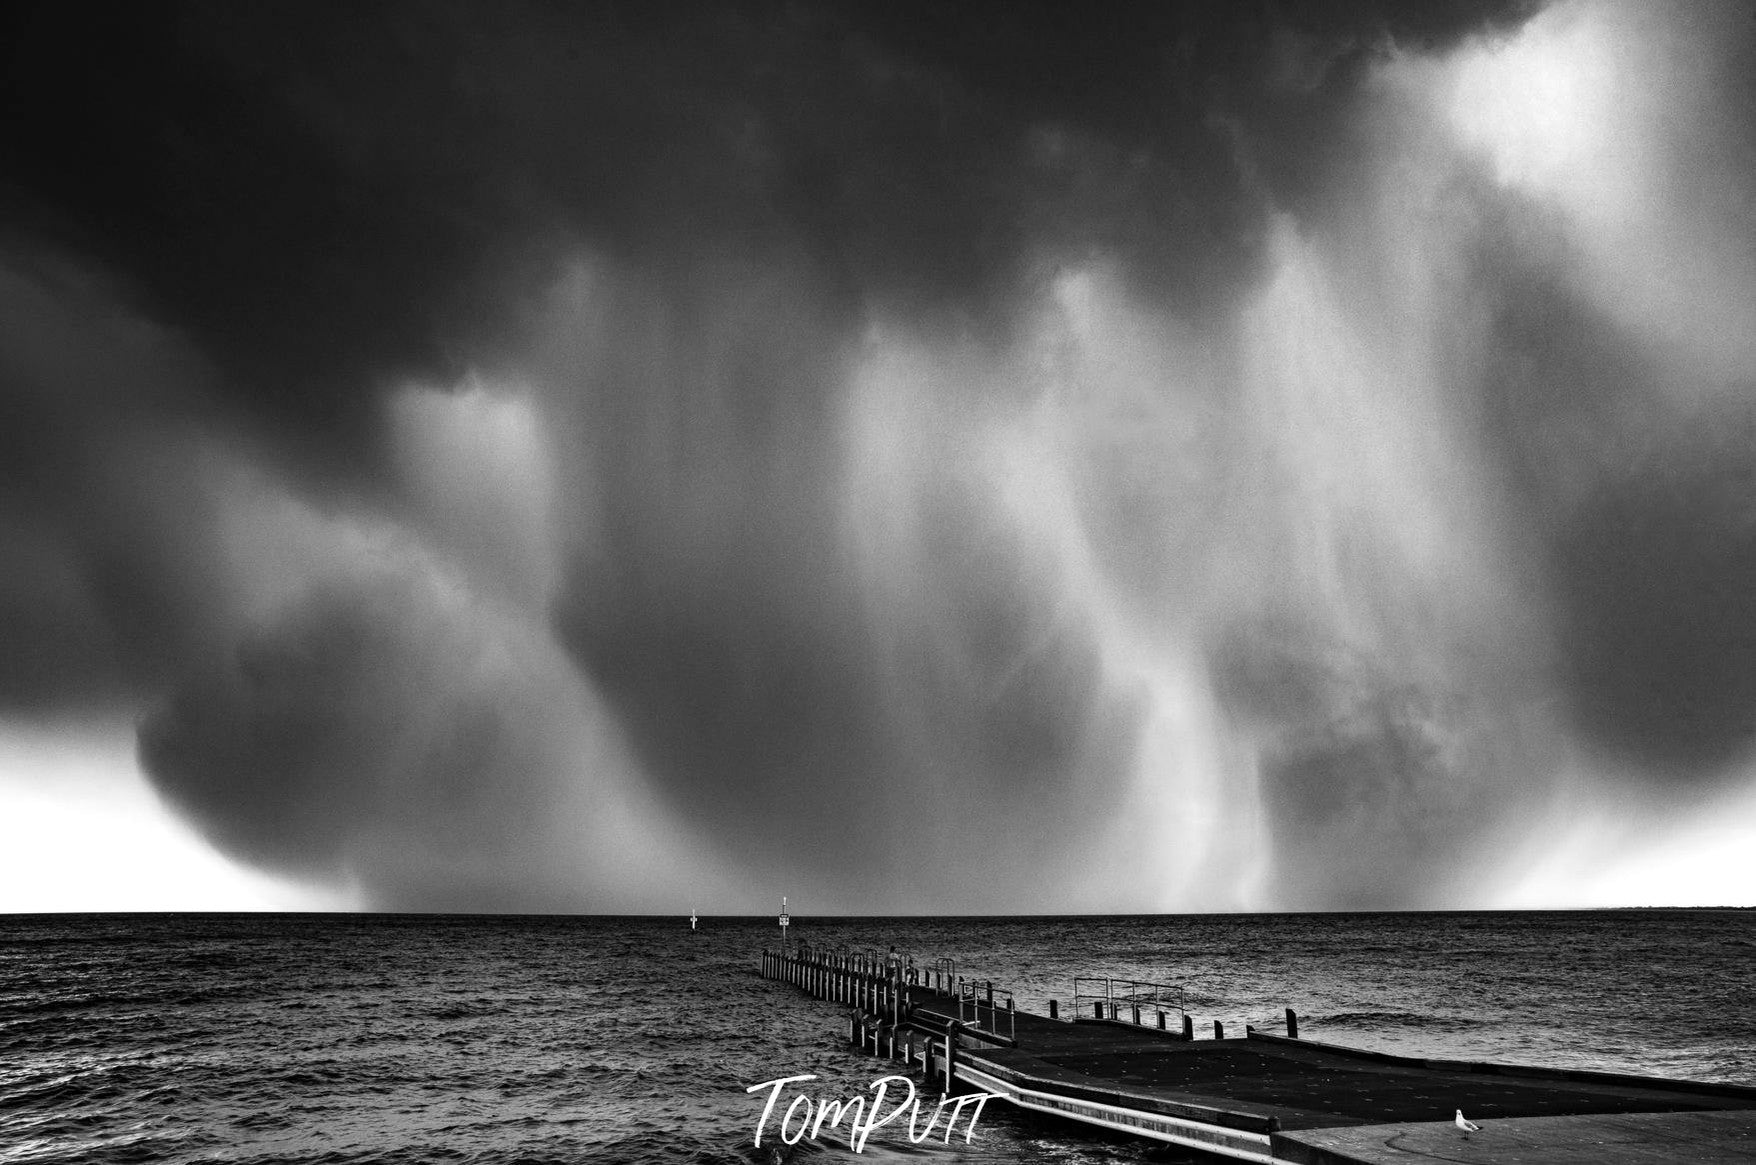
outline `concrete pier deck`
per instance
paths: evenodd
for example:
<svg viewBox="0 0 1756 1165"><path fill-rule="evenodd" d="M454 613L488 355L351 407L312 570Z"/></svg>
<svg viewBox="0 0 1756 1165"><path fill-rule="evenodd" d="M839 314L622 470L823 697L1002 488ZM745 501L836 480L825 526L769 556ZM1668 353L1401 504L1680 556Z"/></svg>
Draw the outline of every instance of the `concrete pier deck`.
<svg viewBox="0 0 1756 1165"><path fill-rule="evenodd" d="M1404 1057L1252 1032L1237 1039L1194 1039L1125 1021L1060 1020L1021 1011L974 1010L969 999L903 981L906 974L887 966L823 967L805 963L764 956L765 973L794 982L814 995L851 1004L850 1034L870 1050L904 1060L939 1084L991 1092L1021 1107L1236 1159L1323 1165L1441 1160L1489 1163L1640 1163L1660 1161L1756 1161L1756 1088L1553 1069ZM1459 1108L1484 1131L1466 1135L1451 1122Z"/></svg>
<svg viewBox="0 0 1756 1165"><path fill-rule="evenodd" d="M1679 1162L1713 1165L1756 1161L1756 1110L1723 1110L1691 1113L1635 1113L1611 1115L1533 1117L1483 1124L1483 1132L1464 1137L1451 1122L1357 1126L1343 1129L1319 1129L1275 1138L1276 1159L1312 1165L1418 1165L1423 1162L1462 1162L1471 1165L1604 1165L1674 1165Z"/></svg>

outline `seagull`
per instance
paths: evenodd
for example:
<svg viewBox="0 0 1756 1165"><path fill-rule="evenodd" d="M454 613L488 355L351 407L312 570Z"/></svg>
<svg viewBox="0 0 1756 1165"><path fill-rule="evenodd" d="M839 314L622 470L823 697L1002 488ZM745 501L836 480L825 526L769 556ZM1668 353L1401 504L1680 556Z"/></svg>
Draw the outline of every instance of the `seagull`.
<svg viewBox="0 0 1756 1165"><path fill-rule="evenodd" d="M1481 1131L1481 1126L1465 1118L1460 1109L1456 1111L1455 1122L1456 1126L1466 1134Z"/></svg>

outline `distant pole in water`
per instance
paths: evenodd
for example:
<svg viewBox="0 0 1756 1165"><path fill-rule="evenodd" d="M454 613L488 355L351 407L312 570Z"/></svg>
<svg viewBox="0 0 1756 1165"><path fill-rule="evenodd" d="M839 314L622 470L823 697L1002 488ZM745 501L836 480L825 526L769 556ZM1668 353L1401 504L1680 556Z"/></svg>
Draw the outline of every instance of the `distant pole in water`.
<svg viewBox="0 0 1756 1165"><path fill-rule="evenodd" d="M790 918L787 912L787 898L783 895L782 908L779 918L779 923L781 930L781 942L783 951L787 944L787 929L790 924Z"/></svg>
<svg viewBox="0 0 1756 1165"><path fill-rule="evenodd" d="M697 918L695 912L692 907L692 911L690 920L692 932L697 926Z"/></svg>

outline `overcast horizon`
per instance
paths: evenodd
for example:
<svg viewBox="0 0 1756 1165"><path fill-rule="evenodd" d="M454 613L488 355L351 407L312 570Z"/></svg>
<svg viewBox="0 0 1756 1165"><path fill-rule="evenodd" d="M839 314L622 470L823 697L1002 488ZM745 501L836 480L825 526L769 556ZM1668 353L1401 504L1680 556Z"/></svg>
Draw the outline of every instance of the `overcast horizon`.
<svg viewBox="0 0 1756 1165"><path fill-rule="evenodd" d="M1756 486L1756 15L1746 3L1351 3L1250 5L792 4L8 6L0 200L0 911L300 909L763 916L786 894L803 917L1756 905Z"/></svg>

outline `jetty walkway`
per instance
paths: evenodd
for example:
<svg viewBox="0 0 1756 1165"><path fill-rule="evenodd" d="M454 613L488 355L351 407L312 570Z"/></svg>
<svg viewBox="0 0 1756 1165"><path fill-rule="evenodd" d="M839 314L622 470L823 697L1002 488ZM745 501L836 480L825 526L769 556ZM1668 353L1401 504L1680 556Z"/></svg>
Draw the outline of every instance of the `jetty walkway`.
<svg viewBox="0 0 1756 1165"><path fill-rule="evenodd" d="M1068 1018L1020 1011L1004 989L956 976L948 961L920 967L896 956L795 946L762 955L762 974L848 1007L848 1038L877 1055L901 1061L950 1093L975 1090L994 1094L1022 1108L1235 1159L1316 1164L1445 1161L1492 1165L1756 1161L1756 1088L1579 1071L1397 1056L1298 1038L1296 1016L1288 1012L1288 1037L1248 1029L1229 1038L1198 1039L1175 988L1129 981L1082 980ZM1452 1122L1459 1108L1484 1131L1466 1134Z"/></svg>

